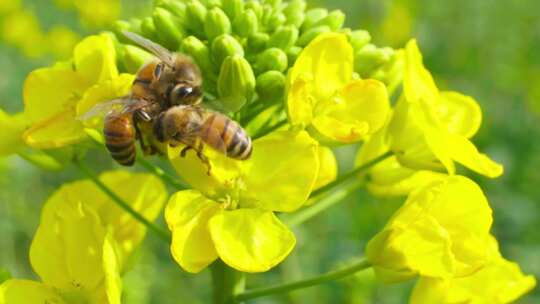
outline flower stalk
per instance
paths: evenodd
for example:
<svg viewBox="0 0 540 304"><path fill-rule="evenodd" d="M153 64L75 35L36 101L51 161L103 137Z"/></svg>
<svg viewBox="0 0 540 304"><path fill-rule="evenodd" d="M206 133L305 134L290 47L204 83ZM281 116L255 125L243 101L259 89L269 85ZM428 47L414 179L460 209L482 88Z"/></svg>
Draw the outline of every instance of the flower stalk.
<svg viewBox="0 0 540 304"><path fill-rule="evenodd" d="M244 292L245 288L245 277L244 273L234 270L218 259L210 267L213 286L213 304L228 304L235 303L235 295Z"/></svg>

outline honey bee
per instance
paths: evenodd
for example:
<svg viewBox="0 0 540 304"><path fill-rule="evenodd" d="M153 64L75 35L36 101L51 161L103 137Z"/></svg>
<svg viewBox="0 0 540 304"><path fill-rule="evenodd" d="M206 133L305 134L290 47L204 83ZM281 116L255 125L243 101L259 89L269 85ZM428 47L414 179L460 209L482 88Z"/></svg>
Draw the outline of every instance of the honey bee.
<svg viewBox="0 0 540 304"><path fill-rule="evenodd" d="M182 144L187 145L181 152L181 156L184 157L187 151L191 149L195 150L198 156L207 166L209 176L211 168L208 159L202 154L204 145L207 145L221 153L231 158L241 160L246 160L251 156L252 150L252 143L251 139L240 125L225 115L220 113L208 110L196 105L180 105L172 107L158 116L154 124L154 134L159 141L164 142L168 142L173 148Z"/></svg>
<svg viewBox="0 0 540 304"><path fill-rule="evenodd" d="M184 104L192 105L201 103L202 97L202 80L201 73L197 65L187 56L177 53L172 53L162 46L136 34L125 31L124 35L138 45L153 53L158 58L146 64L138 71L132 86L129 96L99 104L82 116L83 120L99 115L105 115L103 132L107 149L113 158L121 165L130 166L134 164L136 153L135 141L138 139L144 154L155 154L157 150L153 145L146 144L141 129L152 129L153 120L161 113L174 106Z"/></svg>

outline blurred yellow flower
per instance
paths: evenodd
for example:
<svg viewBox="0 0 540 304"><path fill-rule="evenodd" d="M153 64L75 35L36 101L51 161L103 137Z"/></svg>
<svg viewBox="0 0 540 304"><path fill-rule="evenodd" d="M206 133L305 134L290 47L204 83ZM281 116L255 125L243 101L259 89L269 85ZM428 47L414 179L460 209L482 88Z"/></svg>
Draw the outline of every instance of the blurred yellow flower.
<svg viewBox="0 0 540 304"><path fill-rule="evenodd" d="M173 240L171 246L172 255L182 268L190 272L199 272L219 257L228 265L238 270L246 272L259 272L266 271L278 264L288 255L295 245L295 238L292 232L274 215L274 211L283 212L291 212L303 206L314 187L319 171L318 144L304 131L277 131L253 142L253 156L247 161L232 160L216 153L209 153L212 165L212 176L206 176L206 167L190 153L184 158L177 157L171 161L180 175L197 190L180 191L170 199L165 215L169 228L173 233Z"/></svg>
<svg viewBox="0 0 540 304"><path fill-rule="evenodd" d="M74 48L73 63L60 63L52 67L38 69L30 73L25 82L23 94L25 106L24 115L32 125L23 135L24 140L30 147L43 149L63 147L83 140L85 136L83 124L76 118L97 103L123 96L129 92L133 79L133 75L125 74L118 75L115 51L112 39L106 34L87 37Z"/></svg>
<svg viewBox="0 0 540 304"><path fill-rule="evenodd" d="M425 304L438 303L442 304L461 303L490 304L501 304L512 303L535 287L536 281L534 277L530 275L527 276L523 274L518 264L507 260L502 257L499 252L496 239L492 238L492 247L494 250L494 259L483 268L469 276L445 280L441 279L425 277L420 278L415 287L412 294L410 303L415 304Z"/></svg>
<svg viewBox="0 0 540 304"><path fill-rule="evenodd" d="M375 195L380 196L400 196L407 195L412 191L436 180L445 179L447 175L442 173L435 172L427 170L416 170L405 167L400 164L395 155L392 155L369 169L366 174L366 186L368 190ZM370 137L361 147L355 161L357 167L365 164L391 150L387 141L388 124L386 124L383 128Z"/></svg>
<svg viewBox="0 0 540 304"><path fill-rule="evenodd" d="M393 117L388 128L389 144L401 164L412 169L425 169L434 170L445 169L451 174L455 174L455 166L454 162L458 162L472 170L489 177L499 177L503 172L503 167L492 160L487 156L479 152L470 139L477 131L481 123L481 109L474 99L456 92L439 92L429 71L423 66L422 56L414 39L406 45L405 55L404 93L396 105Z"/></svg>
<svg viewBox="0 0 540 304"><path fill-rule="evenodd" d="M83 24L90 27L101 28L111 24L119 18L121 10L121 0L95 0L91 1L81 0L54 0L59 7L67 9L75 9L78 13Z"/></svg>
<svg viewBox="0 0 540 304"><path fill-rule="evenodd" d="M372 264L378 277L385 282L396 282L408 279L418 275L427 277L448 279L472 274L486 264L491 257L488 243L490 239L489 231L492 223L492 212L482 191L473 181L461 176L449 176L447 179L433 182L411 193L406 202L393 216L382 231L377 234L367 245L367 257Z"/></svg>
<svg viewBox="0 0 540 304"><path fill-rule="evenodd" d="M93 303L99 304L104 303L119 304L121 300L121 274L126 271L129 259L135 249L145 236L146 228L121 209L91 181L83 180L64 185L50 197L43 207L40 223L30 249L30 261L33 268L40 278L41 282L14 279L4 282L0 287L0 304L34 303L64 303L68 304ZM134 209L150 221L155 220L162 208L167 195L165 188L161 181L152 175L130 173L126 171L110 171L100 175L100 180L112 189Z"/></svg>
<svg viewBox="0 0 540 304"><path fill-rule="evenodd" d="M287 102L289 119L292 125L308 127L317 134L328 140L347 143L359 141L380 129L386 120L389 109L389 103L387 91L384 84L376 80L353 80L353 49L344 34L329 33L320 35L309 44L301 53L289 73L287 83Z"/></svg>

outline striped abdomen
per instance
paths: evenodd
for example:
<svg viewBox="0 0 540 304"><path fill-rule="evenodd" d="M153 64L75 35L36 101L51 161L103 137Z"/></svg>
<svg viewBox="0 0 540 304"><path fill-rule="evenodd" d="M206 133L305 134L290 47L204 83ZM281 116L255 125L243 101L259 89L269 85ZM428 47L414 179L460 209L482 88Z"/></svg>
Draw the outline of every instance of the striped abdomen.
<svg viewBox="0 0 540 304"><path fill-rule="evenodd" d="M232 158L242 160L248 159L251 155L252 151L252 144L251 139L243 129L237 123L226 116L218 113L211 113L205 120L205 121L200 132L201 138L206 144Z"/></svg>
<svg viewBox="0 0 540 304"><path fill-rule="evenodd" d="M128 115L120 115L112 112L105 117L104 128L103 130L105 139L106 146L112 157L114 159L120 164L126 166L130 166L134 164L136 155L135 138L135 131L131 119Z"/></svg>

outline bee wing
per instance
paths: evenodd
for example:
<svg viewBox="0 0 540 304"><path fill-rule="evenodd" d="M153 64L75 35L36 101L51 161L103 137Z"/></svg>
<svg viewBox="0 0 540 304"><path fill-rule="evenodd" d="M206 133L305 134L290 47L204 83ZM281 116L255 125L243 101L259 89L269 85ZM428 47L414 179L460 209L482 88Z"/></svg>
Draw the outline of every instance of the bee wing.
<svg viewBox="0 0 540 304"><path fill-rule="evenodd" d="M140 99L133 99L128 97L124 97L100 103L91 108L91 109L78 117L76 118L82 121L86 121L96 117L103 117L108 114L112 112L118 112L127 113L132 112L143 107L147 105L147 101Z"/></svg>
<svg viewBox="0 0 540 304"><path fill-rule="evenodd" d="M126 31L121 32L128 38L140 46L151 52L161 60L169 66L174 66L174 62L172 53L164 47L152 41L132 32Z"/></svg>

